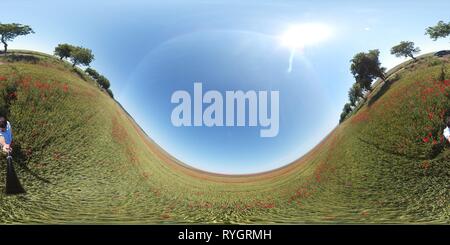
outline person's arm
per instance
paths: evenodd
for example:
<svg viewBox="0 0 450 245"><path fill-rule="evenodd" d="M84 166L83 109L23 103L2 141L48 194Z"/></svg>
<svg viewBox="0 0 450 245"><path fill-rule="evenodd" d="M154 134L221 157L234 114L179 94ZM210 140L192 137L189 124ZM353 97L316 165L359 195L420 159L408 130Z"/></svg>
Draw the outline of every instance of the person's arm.
<svg viewBox="0 0 450 245"><path fill-rule="evenodd" d="M10 125L10 129L11 141L11 145L13 142L13 133L12 128Z"/></svg>
<svg viewBox="0 0 450 245"><path fill-rule="evenodd" d="M450 130L448 127L447 129L449 130L444 130L444 135L443 133L445 140L446 138L449 143L450 143Z"/></svg>
<svg viewBox="0 0 450 245"><path fill-rule="evenodd" d="M11 147L13 143L13 133L12 128L10 122L8 122L9 132L10 143L8 144L7 145L8 151L12 151L12 148Z"/></svg>
<svg viewBox="0 0 450 245"><path fill-rule="evenodd" d="M10 146L8 143L7 145L5 139L2 134L1 136L0 134L0 143L2 146L2 150L6 152L10 151Z"/></svg>

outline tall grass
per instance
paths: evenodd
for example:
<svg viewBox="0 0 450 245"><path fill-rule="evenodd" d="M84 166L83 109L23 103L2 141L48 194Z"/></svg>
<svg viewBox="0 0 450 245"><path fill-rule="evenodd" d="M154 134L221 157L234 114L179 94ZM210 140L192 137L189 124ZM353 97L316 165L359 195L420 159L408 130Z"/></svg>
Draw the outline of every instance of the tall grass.
<svg viewBox="0 0 450 245"><path fill-rule="evenodd" d="M16 59L0 58L0 106L8 114L15 136L14 156L17 172L28 192L24 196L6 196L0 193L0 222L7 223L256 223L448 223L450 219L450 150L442 136L444 115L450 107L450 80L439 81L441 62L447 64L449 60L432 58L411 68L398 69L399 78L372 103L365 102L358 111L338 127L318 146L291 166L263 177L227 177L196 173L172 162L170 158L148 139L124 110L92 81L82 78L67 64L50 56L17 51L16 55L30 55L38 59ZM5 165L0 165L0 182L4 182Z"/></svg>

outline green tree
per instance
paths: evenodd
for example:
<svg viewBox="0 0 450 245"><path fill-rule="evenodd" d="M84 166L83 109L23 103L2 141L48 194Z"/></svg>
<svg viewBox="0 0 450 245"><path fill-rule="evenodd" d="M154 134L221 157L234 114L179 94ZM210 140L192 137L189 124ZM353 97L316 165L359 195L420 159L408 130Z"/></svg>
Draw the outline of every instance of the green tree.
<svg viewBox="0 0 450 245"><path fill-rule="evenodd" d="M114 97L112 90L109 88L106 90L108 94L109 94L111 98L115 98Z"/></svg>
<svg viewBox="0 0 450 245"><path fill-rule="evenodd" d="M414 54L416 54L420 52L420 48L418 47L414 47L414 42L406 41L401 41L400 44L397 45L391 48L391 54L396 55L394 56L399 57L403 56L406 57L410 57L415 61L416 61L416 57L415 59Z"/></svg>
<svg viewBox="0 0 450 245"><path fill-rule="evenodd" d="M86 70L85 68L85 72L89 74L93 79L97 80L100 76L100 75L95 69L88 67Z"/></svg>
<svg viewBox="0 0 450 245"><path fill-rule="evenodd" d="M64 58L68 58L71 56L71 52L75 49L75 47L69 44L65 43L63 44L58 44L58 45L54 50L54 55L59 56L61 60Z"/></svg>
<svg viewBox="0 0 450 245"><path fill-rule="evenodd" d="M102 75L101 75L97 78L97 82L102 88L107 89L110 87L110 83L108 79Z"/></svg>
<svg viewBox="0 0 450 245"><path fill-rule="evenodd" d="M342 123L344 121L348 114L344 112L342 112L340 116L339 124L340 123Z"/></svg>
<svg viewBox="0 0 450 245"><path fill-rule="evenodd" d="M30 34L34 32L30 26L16 23L6 24L1 24L0 22L0 41L3 43L4 47L4 52L6 55L8 46L8 42L13 40L18 36L26 35Z"/></svg>
<svg viewBox="0 0 450 245"><path fill-rule="evenodd" d="M357 54L350 60L351 64L350 70L355 78L356 82L360 84L362 88L371 91L371 87L372 81L376 78L380 78L385 81L385 68L381 67L381 64L379 60L379 49L369 50L368 53L361 52Z"/></svg>
<svg viewBox="0 0 450 245"><path fill-rule="evenodd" d="M348 114L349 113L352 111L352 108L350 103L346 103L344 106L343 111L344 112Z"/></svg>
<svg viewBox="0 0 450 245"><path fill-rule="evenodd" d="M72 66L74 67L79 64L87 66L94 60L94 55L93 55L91 50L86 48L80 47L73 47L75 48L71 51L70 58L73 64Z"/></svg>
<svg viewBox="0 0 450 245"><path fill-rule="evenodd" d="M344 106L342 113L341 112L339 123L341 123L345 120L348 115L352 110L352 108L350 104L351 103L346 103Z"/></svg>
<svg viewBox="0 0 450 245"><path fill-rule="evenodd" d="M350 89L348 93L350 103L352 106L356 106L356 104L359 99L359 98L363 97L363 92L359 83L354 83L352 87Z"/></svg>
<svg viewBox="0 0 450 245"><path fill-rule="evenodd" d="M448 23L443 22L445 21L440 21L434 26L433 26L426 28L426 30L425 35L429 35L431 39L432 39L435 41L439 38L444 38L450 35L450 22Z"/></svg>

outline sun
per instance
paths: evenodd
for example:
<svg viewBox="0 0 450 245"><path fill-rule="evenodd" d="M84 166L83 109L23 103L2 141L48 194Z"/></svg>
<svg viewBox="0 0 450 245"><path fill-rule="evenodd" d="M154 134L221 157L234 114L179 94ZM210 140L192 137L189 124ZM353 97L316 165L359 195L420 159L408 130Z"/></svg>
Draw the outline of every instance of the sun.
<svg viewBox="0 0 450 245"><path fill-rule="evenodd" d="M281 46L282 45L291 49L301 49L309 45L313 45L321 41L328 39L331 35L331 28L325 24L315 23L306 23L302 24L293 25L286 30L280 37Z"/></svg>
<svg viewBox="0 0 450 245"><path fill-rule="evenodd" d="M313 45L327 39L331 36L332 32L331 28L327 25L319 23L304 23L302 24L292 25L281 35L279 37L281 45L290 48L289 66L287 71L288 73L292 72L294 58L296 51L300 51L301 54L306 46Z"/></svg>

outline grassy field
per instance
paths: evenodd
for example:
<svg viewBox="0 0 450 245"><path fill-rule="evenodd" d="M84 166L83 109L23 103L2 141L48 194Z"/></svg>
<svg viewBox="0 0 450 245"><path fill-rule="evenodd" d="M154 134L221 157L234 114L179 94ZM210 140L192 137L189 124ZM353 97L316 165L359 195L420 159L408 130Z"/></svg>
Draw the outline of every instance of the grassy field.
<svg viewBox="0 0 450 245"><path fill-rule="evenodd" d="M450 107L450 80L438 81L442 64L449 64L449 58L423 57L416 63L406 63L396 72L398 79L380 86L357 112L336 128L312 151L286 167L258 175L232 176L212 174L189 168L167 154L148 138L122 108L80 70L75 70L67 63L45 54L27 51L16 51L8 56L0 56L0 105L8 114L15 133L14 158L17 172L28 194L15 196L3 195L6 164L0 164L0 223L450 223L450 148L441 137L444 115Z"/></svg>

